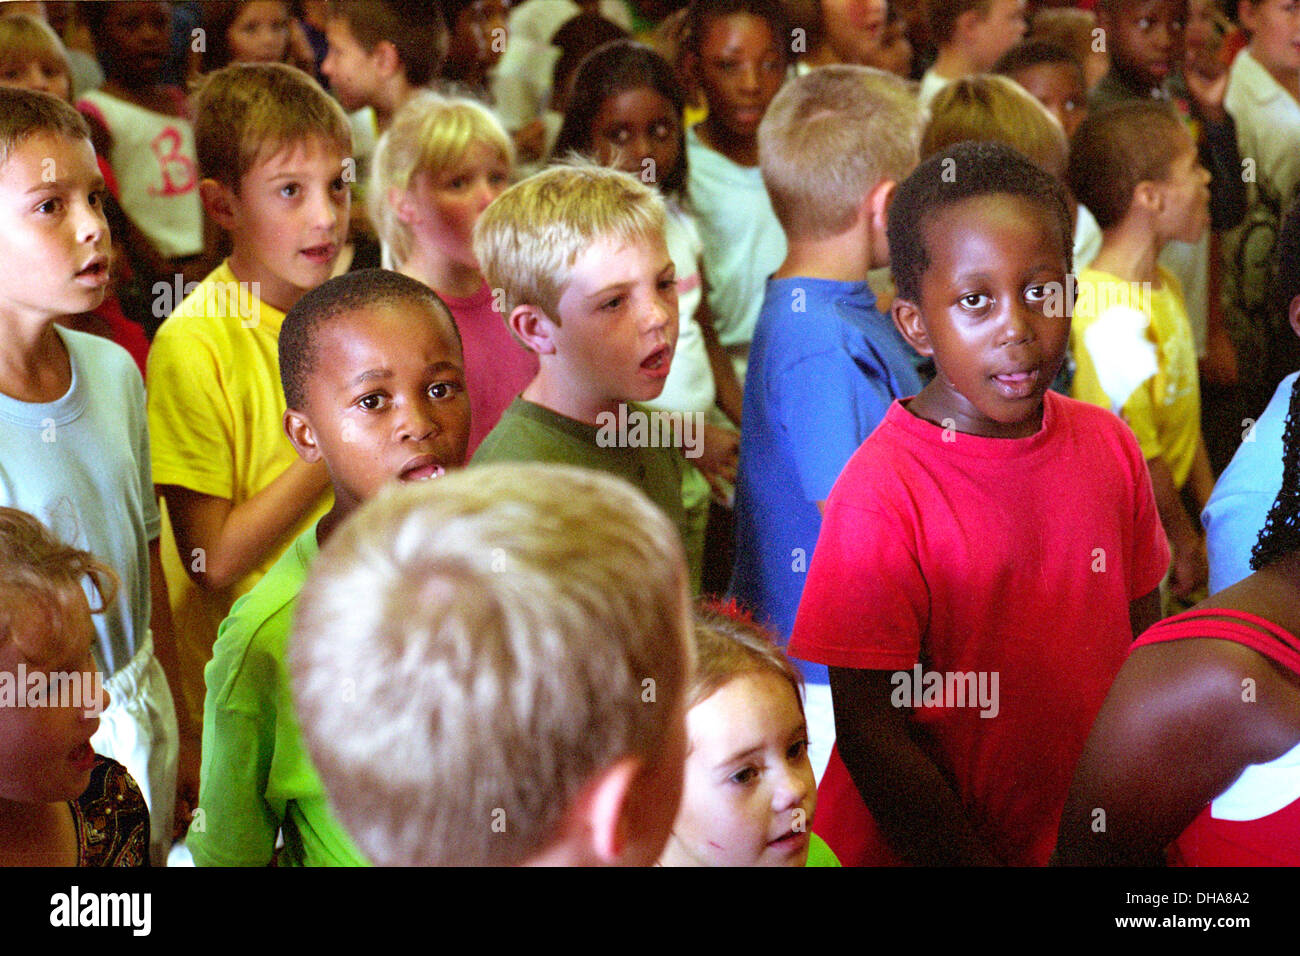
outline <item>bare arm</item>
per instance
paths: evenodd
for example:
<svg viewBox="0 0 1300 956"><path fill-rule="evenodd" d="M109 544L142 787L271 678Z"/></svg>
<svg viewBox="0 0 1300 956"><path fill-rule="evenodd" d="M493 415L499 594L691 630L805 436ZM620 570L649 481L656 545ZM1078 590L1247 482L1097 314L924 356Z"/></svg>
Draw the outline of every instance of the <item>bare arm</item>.
<svg viewBox="0 0 1300 956"><path fill-rule="evenodd" d="M1131 602L1129 616L1134 639L1140 636L1153 625L1161 619L1162 609L1159 588L1157 587L1146 595Z"/></svg>
<svg viewBox="0 0 1300 956"><path fill-rule="evenodd" d="M912 864L939 866L999 864L995 856L982 842L962 810L957 794L932 760L917 745L909 733L907 710L891 705L891 672L833 668L829 669L836 721L837 745L841 757L861 795L894 851Z"/></svg>
<svg viewBox="0 0 1300 956"><path fill-rule="evenodd" d="M179 733L178 771L174 837L182 836L198 800L200 769L200 729L194 726L184 699L180 676L180 666L174 627L161 559L159 539L149 542L151 597L151 630L155 656L164 671L173 699Z"/></svg>
<svg viewBox="0 0 1300 956"><path fill-rule="evenodd" d="M709 288L702 266L700 272L702 289L700 303L695 312L695 318L700 327L714 379L717 405L738 428L741 424L743 399L743 388L736 374L734 365L719 341L708 302Z"/></svg>
<svg viewBox="0 0 1300 956"><path fill-rule="evenodd" d="M196 584L204 589L219 590L231 586L260 564L294 526L310 511L330 483L324 464L295 461L263 489L236 507L227 499L205 495L176 485L158 485L158 491L166 499L182 563Z"/></svg>
<svg viewBox="0 0 1300 956"><path fill-rule="evenodd" d="M1171 586L1175 595L1183 599L1208 581L1208 562L1203 538L1187 513L1168 466L1159 459L1147 459L1148 465L1158 512L1164 529L1171 542L1173 553L1173 562Z"/></svg>

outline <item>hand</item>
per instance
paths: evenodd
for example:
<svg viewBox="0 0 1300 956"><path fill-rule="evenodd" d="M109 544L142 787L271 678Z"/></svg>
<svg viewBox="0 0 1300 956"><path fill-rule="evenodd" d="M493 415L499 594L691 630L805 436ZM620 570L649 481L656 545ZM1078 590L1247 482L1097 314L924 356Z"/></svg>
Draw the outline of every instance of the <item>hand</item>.
<svg viewBox="0 0 1300 956"><path fill-rule="evenodd" d="M1184 79L1197 111L1203 120L1216 124L1224 121L1227 115L1223 106L1229 77L1227 69L1217 62L1192 64L1188 62L1184 71Z"/></svg>
<svg viewBox="0 0 1300 956"><path fill-rule="evenodd" d="M546 128L544 122L539 118L532 121L512 134L517 153L518 162L525 163L535 161L542 158L546 145Z"/></svg>
<svg viewBox="0 0 1300 956"><path fill-rule="evenodd" d="M694 463L707 479L717 497L725 497L724 484L734 484L737 474L739 442L739 434L733 430L705 424L702 454Z"/></svg>
<svg viewBox="0 0 1300 956"><path fill-rule="evenodd" d="M1204 537L1198 536L1193 543L1175 549L1171 581L1171 590L1176 597L1183 600L1187 599L1198 589L1208 583L1208 561Z"/></svg>
<svg viewBox="0 0 1300 956"><path fill-rule="evenodd" d="M1239 368L1236 350L1231 338L1224 329L1211 329L1207 336L1206 354L1200 361L1200 369L1202 374L1209 383L1225 386L1237 385L1239 378Z"/></svg>
<svg viewBox="0 0 1300 956"><path fill-rule="evenodd" d="M191 732L181 734L177 766L177 788L173 828L173 840L184 839L194 812L199 807L199 795L201 744L198 734Z"/></svg>

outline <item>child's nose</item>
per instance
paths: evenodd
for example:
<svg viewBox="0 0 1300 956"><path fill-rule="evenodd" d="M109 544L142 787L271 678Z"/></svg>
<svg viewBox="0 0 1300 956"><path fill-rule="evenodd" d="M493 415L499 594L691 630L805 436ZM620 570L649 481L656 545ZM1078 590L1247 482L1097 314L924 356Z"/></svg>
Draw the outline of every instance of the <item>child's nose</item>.
<svg viewBox="0 0 1300 956"><path fill-rule="evenodd" d="M812 790L811 768L807 767L808 773L797 763L787 762L774 793L775 808L780 812L802 807Z"/></svg>
<svg viewBox="0 0 1300 956"><path fill-rule="evenodd" d="M437 429L437 417L428 406L427 401L415 400L406 403L406 412L401 421L400 438L420 441L427 437Z"/></svg>

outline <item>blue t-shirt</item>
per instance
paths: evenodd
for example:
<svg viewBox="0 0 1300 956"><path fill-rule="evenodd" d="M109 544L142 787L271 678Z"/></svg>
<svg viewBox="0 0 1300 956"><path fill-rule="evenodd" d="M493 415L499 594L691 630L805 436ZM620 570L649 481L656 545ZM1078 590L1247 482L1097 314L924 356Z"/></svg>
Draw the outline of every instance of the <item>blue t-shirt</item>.
<svg viewBox="0 0 1300 956"><path fill-rule="evenodd" d="M785 642L790 638L807 570L822 524L817 502L826 500L844 464L882 420L894 399L915 395L923 386L914 366L914 354L888 318L880 313L868 284L796 277L769 280L751 351L744 396L744 413L735 506L736 560L730 591ZM806 682L828 683L825 666L798 661Z"/></svg>
<svg viewBox="0 0 1300 956"><path fill-rule="evenodd" d="M1265 523L1269 511L1281 488L1283 476L1284 430L1293 385L1300 373L1292 373L1281 382L1264 412L1246 436L1216 484L1201 517L1206 532L1209 563L1209 592L1214 594L1250 575L1251 552Z"/></svg>

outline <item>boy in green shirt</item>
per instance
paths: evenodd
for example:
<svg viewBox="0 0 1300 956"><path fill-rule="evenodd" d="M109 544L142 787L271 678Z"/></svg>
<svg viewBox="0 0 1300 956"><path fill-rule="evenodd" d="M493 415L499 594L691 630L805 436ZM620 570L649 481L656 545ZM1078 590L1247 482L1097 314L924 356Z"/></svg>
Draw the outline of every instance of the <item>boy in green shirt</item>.
<svg viewBox="0 0 1300 956"><path fill-rule="evenodd" d="M267 865L274 858L277 834L283 832L285 846L277 861L281 865L361 865L366 861L330 812L318 777L304 749L292 707L284 654L296 598L319 546L348 514L392 479L407 482L435 478L464 463L470 418L459 334L449 313L433 291L415 280L384 270L364 270L334 279L305 295L286 315L279 337L280 368L286 403L284 430L304 463L325 462L334 491L334 507L295 542L252 591L238 601L221 627L207 670L200 804L187 843L198 865Z"/></svg>

